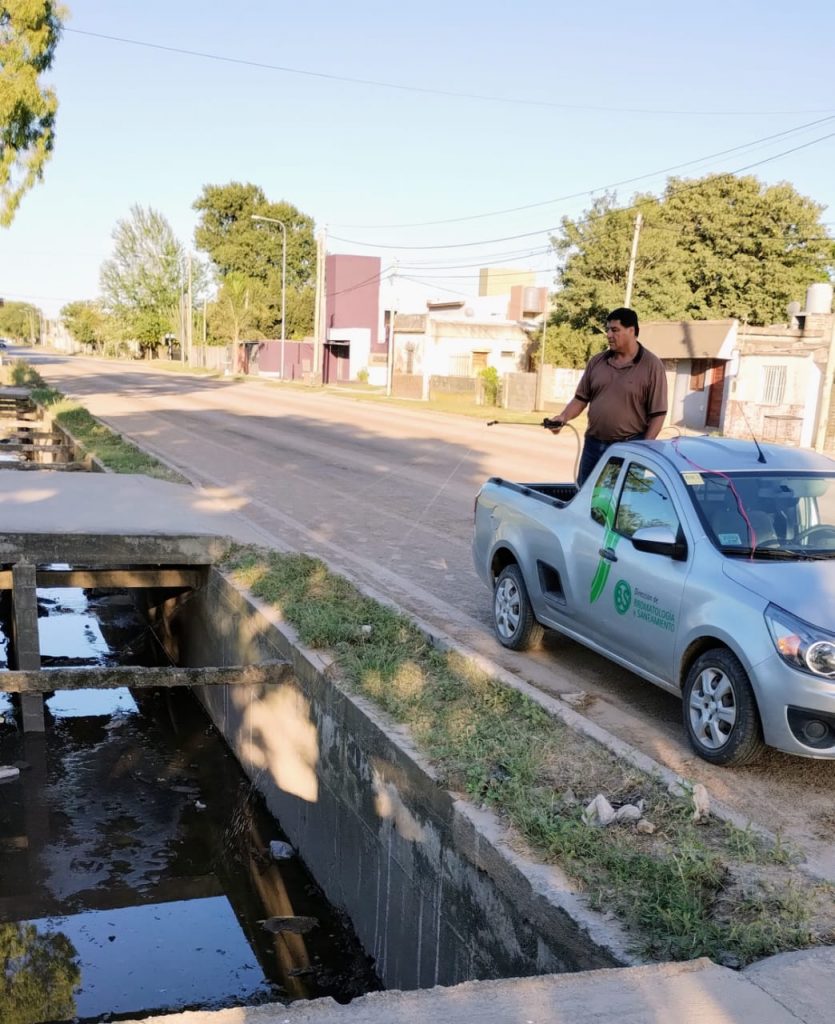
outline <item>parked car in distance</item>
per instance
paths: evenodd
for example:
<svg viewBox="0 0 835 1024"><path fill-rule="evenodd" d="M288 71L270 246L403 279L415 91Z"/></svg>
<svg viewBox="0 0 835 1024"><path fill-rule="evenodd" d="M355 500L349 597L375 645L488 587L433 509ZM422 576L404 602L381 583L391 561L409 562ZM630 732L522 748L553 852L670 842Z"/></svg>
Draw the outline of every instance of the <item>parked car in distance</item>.
<svg viewBox="0 0 835 1024"><path fill-rule="evenodd" d="M538 641L544 627L558 630L683 699L683 724L693 749L707 761L725 766L753 762L766 745L806 757L835 758L835 460L810 451L722 438L682 437L673 440L618 443L609 448L581 489L572 484L520 484L493 477L481 489L476 500L472 549L476 570L492 590L494 630L503 646L522 651Z"/></svg>

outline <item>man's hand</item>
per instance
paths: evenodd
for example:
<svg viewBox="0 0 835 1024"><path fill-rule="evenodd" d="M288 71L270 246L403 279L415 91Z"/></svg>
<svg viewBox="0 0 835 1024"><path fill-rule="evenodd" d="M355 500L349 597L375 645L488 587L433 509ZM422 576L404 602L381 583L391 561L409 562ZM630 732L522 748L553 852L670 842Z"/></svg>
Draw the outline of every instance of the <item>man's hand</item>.
<svg viewBox="0 0 835 1024"><path fill-rule="evenodd" d="M556 435L562 429L565 424L564 421L558 418L544 418L542 424L542 426L549 430Z"/></svg>

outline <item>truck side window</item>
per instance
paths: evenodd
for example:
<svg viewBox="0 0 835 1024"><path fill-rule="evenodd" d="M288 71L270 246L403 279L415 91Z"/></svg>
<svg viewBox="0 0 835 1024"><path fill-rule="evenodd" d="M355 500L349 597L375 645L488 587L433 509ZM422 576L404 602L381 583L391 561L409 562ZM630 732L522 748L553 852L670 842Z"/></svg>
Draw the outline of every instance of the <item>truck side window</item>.
<svg viewBox="0 0 835 1024"><path fill-rule="evenodd" d="M679 529L679 520L665 486L652 470L638 463L630 463L622 490L615 525L616 532L630 538L639 528L654 526L668 527L676 536Z"/></svg>
<svg viewBox="0 0 835 1024"><path fill-rule="evenodd" d="M623 462L623 458L609 458L597 479L592 492L590 515L595 522L602 526L611 528L614 520L614 489L618 479Z"/></svg>

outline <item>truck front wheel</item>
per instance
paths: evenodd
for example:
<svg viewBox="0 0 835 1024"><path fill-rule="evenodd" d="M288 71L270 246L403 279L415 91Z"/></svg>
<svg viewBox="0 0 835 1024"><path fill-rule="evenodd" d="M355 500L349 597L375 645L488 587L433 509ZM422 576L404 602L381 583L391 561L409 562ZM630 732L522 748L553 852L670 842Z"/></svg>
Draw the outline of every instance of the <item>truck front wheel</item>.
<svg viewBox="0 0 835 1024"><path fill-rule="evenodd" d="M531 649L540 643L544 630L534 616L521 571L517 564L510 564L503 569L495 584L493 607L494 628L500 643L507 648L520 651Z"/></svg>
<svg viewBox="0 0 835 1024"><path fill-rule="evenodd" d="M717 648L703 652L689 669L682 693L684 726L692 746L702 758L716 765L737 767L754 762L764 749L761 725L755 696L743 666L734 654L725 648Z"/></svg>

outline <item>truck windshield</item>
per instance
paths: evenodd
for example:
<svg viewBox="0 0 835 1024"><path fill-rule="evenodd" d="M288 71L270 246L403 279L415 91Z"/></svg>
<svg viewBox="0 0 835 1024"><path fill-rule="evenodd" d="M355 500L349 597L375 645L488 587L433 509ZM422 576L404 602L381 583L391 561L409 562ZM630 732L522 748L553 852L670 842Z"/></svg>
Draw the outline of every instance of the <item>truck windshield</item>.
<svg viewBox="0 0 835 1024"><path fill-rule="evenodd" d="M769 558L835 558L835 474L778 472L725 473L683 473L683 479L705 529L715 546L727 555Z"/></svg>

